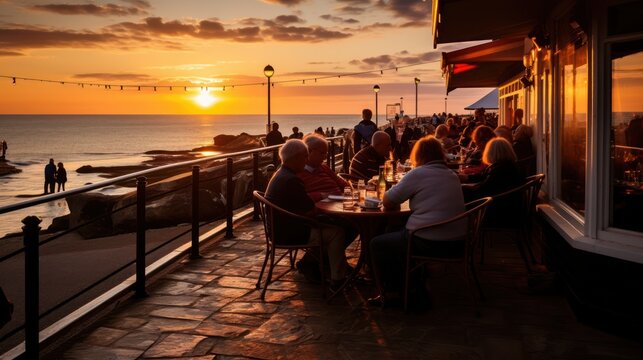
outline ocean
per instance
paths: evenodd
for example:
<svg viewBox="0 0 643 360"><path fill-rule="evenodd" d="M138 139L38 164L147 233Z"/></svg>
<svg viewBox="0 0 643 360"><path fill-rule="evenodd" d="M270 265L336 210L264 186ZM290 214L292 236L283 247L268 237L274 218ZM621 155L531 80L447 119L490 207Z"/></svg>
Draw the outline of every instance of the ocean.
<svg viewBox="0 0 643 360"><path fill-rule="evenodd" d="M26 200L25 196L31 196L43 193L44 167L51 157L56 163L63 162L68 173L67 189L76 188L88 183L96 183L104 179L95 174L78 174L75 170L84 165L101 166L137 165L147 158L144 153L151 150L190 150L197 147L212 144L214 136L221 134L239 135L242 131L251 134L264 134L267 120L266 115L0 115L0 140L5 139L8 145L7 160L23 172L0 177L0 207ZM271 115L271 121L279 123L282 134L289 135L293 126L298 126L302 132L309 133L319 126L339 128L354 126L360 119L360 114L344 115ZM29 215L36 215L42 219L41 228L46 229L54 218L68 213L67 204L63 199L7 214L0 215L0 238L8 233L19 232L22 225L20 220ZM113 188L102 189L102 193L117 194L132 190Z"/></svg>

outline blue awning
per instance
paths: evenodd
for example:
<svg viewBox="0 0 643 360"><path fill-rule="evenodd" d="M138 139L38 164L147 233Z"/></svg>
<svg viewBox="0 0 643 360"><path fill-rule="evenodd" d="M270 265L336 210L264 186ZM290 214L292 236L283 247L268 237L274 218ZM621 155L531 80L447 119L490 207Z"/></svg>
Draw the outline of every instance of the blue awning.
<svg viewBox="0 0 643 360"><path fill-rule="evenodd" d="M498 89L496 88L486 95L474 103L466 107L465 106L465 110L475 110L479 108L490 109L498 109L498 105L499 93Z"/></svg>

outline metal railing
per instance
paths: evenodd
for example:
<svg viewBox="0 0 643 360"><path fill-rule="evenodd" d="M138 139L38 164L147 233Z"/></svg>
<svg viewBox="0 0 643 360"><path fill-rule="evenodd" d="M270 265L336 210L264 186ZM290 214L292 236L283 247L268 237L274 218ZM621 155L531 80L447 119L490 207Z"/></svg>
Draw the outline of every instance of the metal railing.
<svg viewBox="0 0 643 360"><path fill-rule="evenodd" d="M233 238L233 204L234 190L233 181L235 158L238 164L249 160L248 156L253 157L251 162L253 185L253 190L265 190L259 187L261 155L272 152L272 159L264 159L264 163L279 164L278 150L282 145L275 145L261 148L212 156L153 168L121 176L62 192L51 194L5 206L0 207L0 215L85 193L131 180L136 180L136 201L93 218L40 241L40 219L35 216L28 216L23 219L23 247L0 257L1 263L24 253L24 277L25 323L9 331L0 337L0 344L24 330L24 356L29 359L38 357L40 349L40 326L41 319L68 304L112 277L135 264L135 280L133 289L136 296L146 296L146 256L191 232L189 254L191 259L200 258L199 243L199 228L216 220L212 219L204 223L200 222L199 197L199 185L204 182L200 178L200 164L225 159L226 198L225 215L225 238ZM41 313L39 309L40 299L40 258L39 251L40 247L76 230L131 207L136 205L136 259L121 266L50 308ZM146 201L191 187L191 223L189 229L178 234L151 249L146 252ZM150 197L146 195L147 176L167 170L179 170L191 165L191 183ZM342 151L344 143L343 136L329 138L328 164L335 171L337 162L343 163ZM254 202L253 219L259 219L258 205ZM217 176L208 181L223 180Z"/></svg>

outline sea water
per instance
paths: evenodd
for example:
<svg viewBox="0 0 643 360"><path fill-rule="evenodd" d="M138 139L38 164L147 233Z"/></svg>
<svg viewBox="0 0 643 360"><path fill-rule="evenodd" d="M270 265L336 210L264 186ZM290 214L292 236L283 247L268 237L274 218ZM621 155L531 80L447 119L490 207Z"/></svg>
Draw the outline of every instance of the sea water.
<svg viewBox="0 0 643 360"><path fill-rule="evenodd" d="M56 163L63 162L68 174L67 189L76 188L88 183L96 183L104 179L97 174L79 174L75 170L84 165L104 166L137 165L150 157L143 153L152 150L189 150L201 146L212 145L214 136L222 134L237 135L243 132L255 135L264 134L267 121L266 115L0 115L0 140L5 139L8 145L7 160L23 172L0 177L0 206L13 204L43 193L44 183L44 167L52 157ZM320 126L324 129L332 127L336 129L354 126L360 119L359 114L353 115L272 115L271 120L280 124L280 130L284 136L291 135L293 126L298 126L301 132L308 133ZM53 218L68 213L66 201L61 200L14 212L0 215L0 237L8 233L20 231L22 219L29 215L39 216L43 221L40 226L45 230ZM110 187L99 191L108 194L119 194L132 189Z"/></svg>

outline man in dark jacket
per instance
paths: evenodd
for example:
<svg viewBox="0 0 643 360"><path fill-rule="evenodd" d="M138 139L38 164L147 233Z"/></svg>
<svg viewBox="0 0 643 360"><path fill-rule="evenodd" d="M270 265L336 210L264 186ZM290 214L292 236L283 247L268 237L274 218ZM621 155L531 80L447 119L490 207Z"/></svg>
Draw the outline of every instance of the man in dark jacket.
<svg viewBox="0 0 643 360"><path fill-rule="evenodd" d="M267 134L266 139L267 146L277 145L280 144L284 143L284 139L283 136L279 130L279 125L275 121L272 125L272 131L271 131Z"/></svg>
<svg viewBox="0 0 643 360"><path fill-rule="evenodd" d="M353 138L353 144L354 154L356 154L362 149L371 144L371 140L374 133L378 130L376 124L371 120L372 116L372 111L369 109L364 109L362 112L362 120L354 127Z"/></svg>

